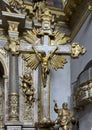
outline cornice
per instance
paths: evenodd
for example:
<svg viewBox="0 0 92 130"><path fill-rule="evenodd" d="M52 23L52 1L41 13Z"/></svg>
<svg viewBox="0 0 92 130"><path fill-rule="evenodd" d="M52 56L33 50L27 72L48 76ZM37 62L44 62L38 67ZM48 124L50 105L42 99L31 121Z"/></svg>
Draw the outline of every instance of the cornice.
<svg viewBox="0 0 92 130"><path fill-rule="evenodd" d="M71 39L72 40L76 35L80 29L87 18L91 12L92 5L91 7L92 3L92 1L90 0L76 0L78 1L74 0L68 0L67 4L64 9L64 11L66 15L66 16L68 19L68 21L66 21L69 27L69 28L71 31L70 35Z"/></svg>

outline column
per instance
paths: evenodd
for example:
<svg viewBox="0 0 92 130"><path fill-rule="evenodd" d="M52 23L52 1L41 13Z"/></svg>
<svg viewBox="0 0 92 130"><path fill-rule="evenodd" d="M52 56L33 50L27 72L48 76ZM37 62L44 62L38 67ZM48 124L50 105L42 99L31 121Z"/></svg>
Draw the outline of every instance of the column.
<svg viewBox="0 0 92 130"><path fill-rule="evenodd" d="M9 37L9 42L10 42L8 47L9 49L9 121L19 121L19 77L18 62L18 55L16 53L17 49L16 51L17 46L16 48L17 45L16 42L18 39L19 32L18 31L18 27L19 23L17 22L12 21L8 21L9 27L8 33Z"/></svg>
<svg viewBox="0 0 92 130"><path fill-rule="evenodd" d="M19 81L18 66L18 56L13 56L10 52L9 57L9 89L10 87L9 92L9 120L12 121L19 121Z"/></svg>

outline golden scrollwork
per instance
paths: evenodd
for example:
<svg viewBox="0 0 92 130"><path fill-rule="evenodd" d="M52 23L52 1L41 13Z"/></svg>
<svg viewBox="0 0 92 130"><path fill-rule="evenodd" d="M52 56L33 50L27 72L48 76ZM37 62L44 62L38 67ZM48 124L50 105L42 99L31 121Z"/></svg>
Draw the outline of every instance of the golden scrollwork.
<svg viewBox="0 0 92 130"><path fill-rule="evenodd" d="M34 101L35 103L35 97L34 96L37 91L36 90L33 86L33 82L32 77L31 75L27 73L28 74L23 75L23 77L20 77L22 82L21 86L24 96L26 100L25 102L29 104L30 106L31 107L33 103Z"/></svg>
<svg viewBox="0 0 92 130"><path fill-rule="evenodd" d="M19 98L18 94L14 93L11 93L9 96L9 119L11 120L15 120L15 116L17 121L19 118L19 109L18 111L19 103ZM13 117L14 117L14 118L13 119Z"/></svg>
<svg viewBox="0 0 92 130"><path fill-rule="evenodd" d="M62 108L58 108L58 106L55 100L54 101L55 105L54 106L54 110L58 115L57 119L55 120L55 124L59 124L60 126L59 130L71 130L72 128L72 123L75 123L76 125L77 120L74 118L73 113L68 107L68 105L65 101L62 105Z"/></svg>
<svg viewBox="0 0 92 130"><path fill-rule="evenodd" d="M6 44L4 48L5 50L10 52L14 55L15 55L19 54L20 42L19 38L13 37L9 37L8 40L8 44Z"/></svg>
<svg viewBox="0 0 92 130"><path fill-rule="evenodd" d="M83 46L79 46L81 45L77 43L73 43L71 47L71 56L74 58L78 57L80 54L85 54L86 50Z"/></svg>
<svg viewBox="0 0 92 130"><path fill-rule="evenodd" d="M40 64L41 64L42 72L42 78L43 86L46 87L47 75L49 75L50 69L49 65L51 65L54 70L56 70L64 67L64 64L67 63L66 59L64 58L60 55L56 54L56 50L57 52L58 48L56 48L52 51L46 56L46 53L45 52L41 52L39 53L33 46L32 49L33 47L33 52L30 54L24 54L22 55L23 59L27 62L27 67L29 67L33 70L37 70L36 69L39 65Z"/></svg>

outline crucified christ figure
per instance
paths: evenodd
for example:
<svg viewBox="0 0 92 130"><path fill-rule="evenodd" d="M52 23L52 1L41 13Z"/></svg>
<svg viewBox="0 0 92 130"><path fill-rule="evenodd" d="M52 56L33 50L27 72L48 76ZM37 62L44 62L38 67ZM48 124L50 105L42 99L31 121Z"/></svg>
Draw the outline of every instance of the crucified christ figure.
<svg viewBox="0 0 92 130"><path fill-rule="evenodd" d="M23 59L27 61L27 67L29 67L33 70L37 70L36 69L39 65L40 64L41 64L41 68L42 72L41 72L43 87L46 87L47 75L49 74L50 70L50 66L51 64L52 68L56 70L60 68L64 68L63 67L66 62L66 59L61 56L61 55L55 52L59 49L58 48L57 46L54 50L52 50L47 56L45 52L40 52L37 50L35 49L37 48L32 47L33 51L33 53L32 51L30 55L30 53L28 54L23 54Z"/></svg>
<svg viewBox="0 0 92 130"><path fill-rule="evenodd" d="M42 69L42 78L43 86L45 87L46 86L47 76L49 73L50 72L49 63L51 59L54 55L55 53L58 49L59 48L56 48L52 51L46 56L46 53L41 54L33 47L32 47L38 59L41 63Z"/></svg>

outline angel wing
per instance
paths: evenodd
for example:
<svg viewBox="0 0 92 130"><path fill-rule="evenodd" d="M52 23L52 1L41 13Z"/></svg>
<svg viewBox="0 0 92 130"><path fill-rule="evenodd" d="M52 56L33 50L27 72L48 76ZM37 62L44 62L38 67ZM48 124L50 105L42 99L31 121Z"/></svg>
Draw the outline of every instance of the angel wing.
<svg viewBox="0 0 92 130"><path fill-rule="evenodd" d="M51 60L50 65L51 63L52 68L56 70L64 67L64 63L65 65L67 63L66 59L59 55L54 55Z"/></svg>
<svg viewBox="0 0 92 130"><path fill-rule="evenodd" d="M29 67L33 70L37 70L36 69L39 65L41 61L40 62L40 58L37 57L36 54L24 54L22 55L23 61L24 59L27 63L27 67Z"/></svg>

